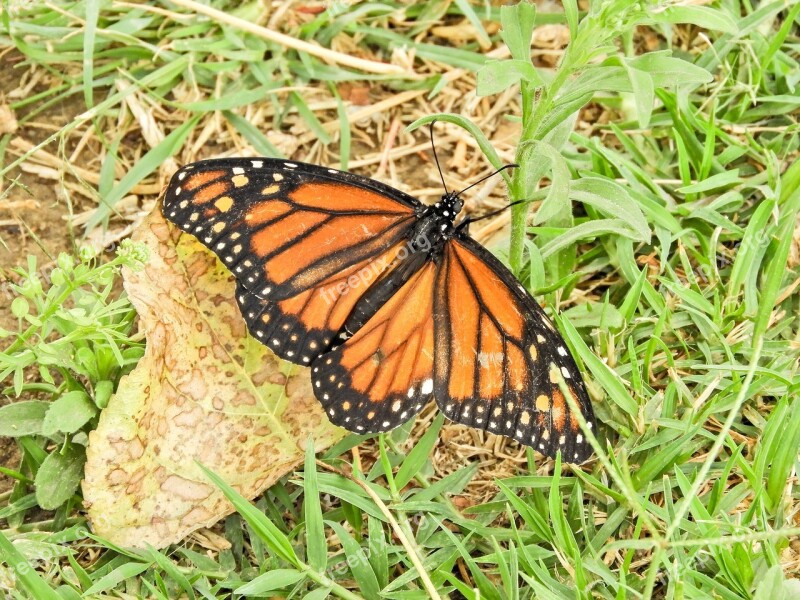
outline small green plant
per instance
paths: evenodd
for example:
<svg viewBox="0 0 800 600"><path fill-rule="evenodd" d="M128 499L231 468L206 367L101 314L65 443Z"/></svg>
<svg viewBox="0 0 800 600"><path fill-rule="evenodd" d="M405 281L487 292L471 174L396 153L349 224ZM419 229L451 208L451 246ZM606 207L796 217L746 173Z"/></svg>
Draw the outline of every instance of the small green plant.
<svg viewBox="0 0 800 600"><path fill-rule="evenodd" d="M21 282L9 285L5 291L12 297L11 310L19 325L17 331L0 330L0 339L9 342L0 355L0 384L11 385L3 390L4 395L32 397L0 407L0 436L16 438L23 455L21 471L2 470L18 481L10 502L20 510L15 521L13 511L7 511L10 523L17 522L23 511L36 503L43 509L54 510L67 504L76 491L83 474L87 433L95 426L100 410L105 407L120 378L142 356L143 344L130 338L136 314L125 297L114 291L119 267L141 268L147 257L142 247L127 240L122 243L114 259L101 264L89 248L80 249L78 261L66 253L60 254L53 269L39 269L34 258L29 258L28 267L17 271ZM35 496L27 493L32 482L35 486Z"/></svg>
<svg viewBox="0 0 800 600"><path fill-rule="evenodd" d="M477 95L484 96L495 94L519 83L522 115L509 117L521 120L522 130L514 160L520 168L502 174L508 183L511 202L544 199L534 218L534 224L548 227L538 238L541 248L526 239L526 225L530 204L526 202L513 206L509 262L513 271L519 275L523 268L523 251L527 243L532 261L543 262L551 281L561 283L573 273L577 241L610 235L623 236L638 242L648 241L651 232L642 210L623 187L607 177L593 176L571 182L573 175L561 152L570 137L580 110L600 92L611 94L634 94L640 127L648 125L653 109L656 89L669 87L687 90L712 81L709 72L686 61L671 57L668 50L629 57L613 44L617 38L630 36L637 24L699 22L728 30L735 30L735 23L723 12L705 7L671 7L652 1L608 0L591 3L588 13L580 18L575 0L568 0L563 3L571 41L551 79L547 82L535 68L531 56L531 44L536 18L536 7L526 2L500 8L501 36L511 54L511 58L487 62L477 73ZM503 163L478 126L461 115L437 114L414 121L409 130L439 119L461 126L472 134L489 161L498 169ZM573 199L606 218L596 218L576 225L571 205ZM551 183L544 194L537 193L540 181L549 172Z"/></svg>

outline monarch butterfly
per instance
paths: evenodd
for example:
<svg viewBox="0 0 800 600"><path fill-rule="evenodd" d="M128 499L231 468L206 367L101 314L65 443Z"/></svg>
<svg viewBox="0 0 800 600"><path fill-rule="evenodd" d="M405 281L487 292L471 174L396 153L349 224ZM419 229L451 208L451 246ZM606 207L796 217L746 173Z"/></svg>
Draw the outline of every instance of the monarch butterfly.
<svg viewBox="0 0 800 600"><path fill-rule="evenodd" d="M562 377L590 427L594 424L593 411L579 371L564 342L539 305L499 260L468 235L468 220L455 221L463 206L459 193L447 192L431 207L398 190L365 177L315 165L270 158L233 158L199 161L177 170L163 194L164 216L212 250L235 277L237 302L251 334L283 359L310 367L314 391L331 422L360 434L390 431L414 416L433 398L448 419L512 438L551 457L560 449L566 462L583 462L592 452L558 384Z"/></svg>

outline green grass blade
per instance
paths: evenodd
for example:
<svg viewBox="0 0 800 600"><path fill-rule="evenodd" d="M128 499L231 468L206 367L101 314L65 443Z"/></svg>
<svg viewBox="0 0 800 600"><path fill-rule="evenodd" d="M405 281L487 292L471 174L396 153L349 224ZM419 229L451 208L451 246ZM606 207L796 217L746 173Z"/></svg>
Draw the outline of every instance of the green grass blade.
<svg viewBox="0 0 800 600"><path fill-rule="evenodd" d="M18 578L23 587L34 598L44 600L59 600L59 594L52 590L51 586L31 567L28 561L2 532L0 532L0 556L2 556L2 561L9 566Z"/></svg>
<svg viewBox="0 0 800 600"><path fill-rule="evenodd" d="M427 461L433 447L438 441L439 433L444 422L444 416L440 413L409 453L403 461L395 477L395 482L398 490L402 490L421 470Z"/></svg>
<svg viewBox="0 0 800 600"><path fill-rule="evenodd" d="M303 486L304 492L303 499L306 539L306 552L308 564L314 569L320 573L324 572L327 567L328 548L324 529L317 474L313 441L309 438L307 442L304 467Z"/></svg>
<svg viewBox="0 0 800 600"><path fill-rule="evenodd" d="M202 465L198 465L206 475L223 493L262 541L279 557L294 566L300 568L301 564L288 538L264 514L249 502L220 477Z"/></svg>

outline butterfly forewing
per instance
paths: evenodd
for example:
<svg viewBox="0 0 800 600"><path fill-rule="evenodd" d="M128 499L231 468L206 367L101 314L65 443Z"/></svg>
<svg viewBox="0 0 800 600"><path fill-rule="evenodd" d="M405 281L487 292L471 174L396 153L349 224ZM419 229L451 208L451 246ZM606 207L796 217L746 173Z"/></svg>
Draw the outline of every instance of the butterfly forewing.
<svg viewBox="0 0 800 600"><path fill-rule="evenodd" d="M272 159L224 159L200 162L183 168L174 175L165 193L164 202L165 215L216 253L244 287L260 298L280 301L319 286L348 268L371 259L407 236L408 229L413 226L417 202L397 191L389 196L386 186L336 170Z"/></svg>
<svg viewBox="0 0 800 600"><path fill-rule="evenodd" d="M560 390L558 379L562 377L588 422L593 425L593 413L579 372L561 337L538 305L500 262L471 239L452 239L446 245L437 280L434 306L436 350L434 387L437 404L451 420L510 437L549 455L561 450L565 460L579 462L588 457L592 450L581 434L578 421Z"/></svg>

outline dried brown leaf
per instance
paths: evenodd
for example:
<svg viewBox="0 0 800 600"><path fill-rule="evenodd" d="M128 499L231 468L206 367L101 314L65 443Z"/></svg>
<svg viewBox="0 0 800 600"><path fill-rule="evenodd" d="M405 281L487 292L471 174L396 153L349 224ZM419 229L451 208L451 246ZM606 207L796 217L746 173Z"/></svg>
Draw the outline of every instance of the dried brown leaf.
<svg viewBox="0 0 800 600"><path fill-rule="evenodd" d="M90 438L83 491L93 531L119 545L136 548L148 544L159 548L178 541L198 528L210 526L234 509L198 468L198 462L213 470L247 498L254 498L302 461L305 442L311 434L318 452L340 439L345 431L330 424L313 395L306 369L281 363L266 347L248 336L234 298L234 284L229 272L193 238L170 227L157 208L132 236L149 247L151 256L143 272L124 272L124 286L139 314L147 342L146 353L134 370L123 379Z"/></svg>

